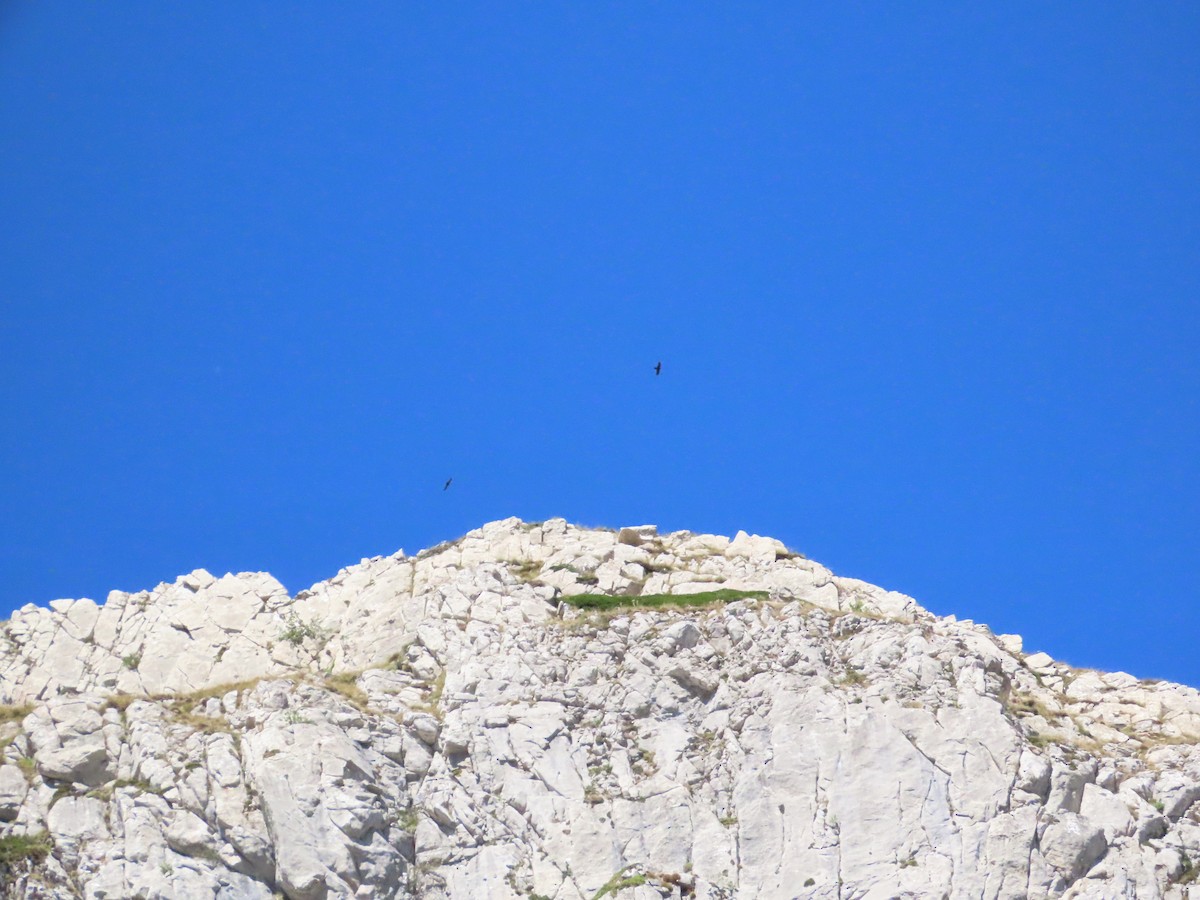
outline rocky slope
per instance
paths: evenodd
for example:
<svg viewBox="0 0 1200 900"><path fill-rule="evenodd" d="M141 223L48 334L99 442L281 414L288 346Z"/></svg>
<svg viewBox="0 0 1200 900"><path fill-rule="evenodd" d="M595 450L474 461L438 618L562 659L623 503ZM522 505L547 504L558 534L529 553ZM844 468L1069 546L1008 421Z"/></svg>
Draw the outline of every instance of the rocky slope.
<svg viewBox="0 0 1200 900"><path fill-rule="evenodd" d="M1200 696L1192 688L1070 668L970 622L932 616L907 597L838 576L767 538L658 533L650 527L611 531L506 519L419 555L367 559L293 598L269 575L195 572L146 592L25 607L0 629L0 895L8 897L169 898L594 898L1187 897L1200 862ZM623 597L613 609L579 610L564 599L581 593ZM638 609L650 595L679 594L679 605Z"/></svg>

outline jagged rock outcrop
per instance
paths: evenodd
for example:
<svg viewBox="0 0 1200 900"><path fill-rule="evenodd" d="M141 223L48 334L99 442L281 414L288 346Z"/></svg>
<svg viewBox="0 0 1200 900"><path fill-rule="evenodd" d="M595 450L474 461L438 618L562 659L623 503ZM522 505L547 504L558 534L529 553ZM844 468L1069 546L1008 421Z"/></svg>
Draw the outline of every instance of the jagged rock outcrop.
<svg viewBox="0 0 1200 900"><path fill-rule="evenodd" d="M419 555L367 559L293 598L269 575L192 573L154 591L25 607L0 629L0 896L28 898L556 898L1019 898L1024 897L1187 898L1200 860L1200 694L1188 687L1070 668L978 624L930 615L910 598L834 574L766 537L658 534L652 526L611 531L506 519ZM578 609L566 600L587 593L626 598L599 610ZM637 607L660 594L678 594L680 606Z"/></svg>

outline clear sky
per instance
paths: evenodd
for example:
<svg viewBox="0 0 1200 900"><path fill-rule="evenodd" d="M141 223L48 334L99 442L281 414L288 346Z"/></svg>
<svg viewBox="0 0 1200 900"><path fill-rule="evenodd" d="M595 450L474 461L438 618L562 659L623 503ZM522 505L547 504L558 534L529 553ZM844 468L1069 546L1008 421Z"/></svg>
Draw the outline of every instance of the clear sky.
<svg viewBox="0 0 1200 900"><path fill-rule="evenodd" d="M1200 684L1200 407L1200 7L1194 4L238 3L6 3L0 18L0 615L25 603L143 589L192 569L271 571L294 593L365 556L418 549L504 516L775 536L839 572L911 594L934 612L978 619L1072 663Z"/></svg>

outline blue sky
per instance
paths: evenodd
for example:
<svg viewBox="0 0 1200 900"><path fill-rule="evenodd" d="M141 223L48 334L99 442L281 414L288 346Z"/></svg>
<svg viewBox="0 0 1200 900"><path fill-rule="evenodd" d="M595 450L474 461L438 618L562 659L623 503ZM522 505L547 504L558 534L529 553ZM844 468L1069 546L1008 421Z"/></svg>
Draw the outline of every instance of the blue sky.
<svg viewBox="0 0 1200 900"><path fill-rule="evenodd" d="M773 535L837 571L911 594L935 612L975 618L1073 663L1199 684L1200 354L1200 10L1193 5L697 4L90 4L15 2L0 11L0 461L0 614L25 603L145 588L189 570L269 570L294 592L365 556L423 547L503 516Z"/></svg>

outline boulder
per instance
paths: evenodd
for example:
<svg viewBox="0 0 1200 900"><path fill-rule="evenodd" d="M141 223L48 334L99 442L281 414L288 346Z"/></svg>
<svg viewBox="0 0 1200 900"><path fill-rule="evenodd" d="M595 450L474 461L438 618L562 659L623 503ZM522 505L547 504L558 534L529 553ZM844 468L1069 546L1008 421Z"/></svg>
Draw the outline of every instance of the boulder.
<svg viewBox="0 0 1200 900"><path fill-rule="evenodd" d="M1069 881L1079 878L1104 856L1107 849L1107 843L1102 829L1079 814L1068 812L1058 812L1045 828L1040 837L1039 844L1043 857Z"/></svg>
<svg viewBox="0 0 1200 900"><path fill-rule="evenodd" d="M58 781L75 782L91 786L97 786L109 780L112 776L110 761L102 736L97 735L74 740L62 747L39 750L35 756L38 771L44 777Z"/></svg>

